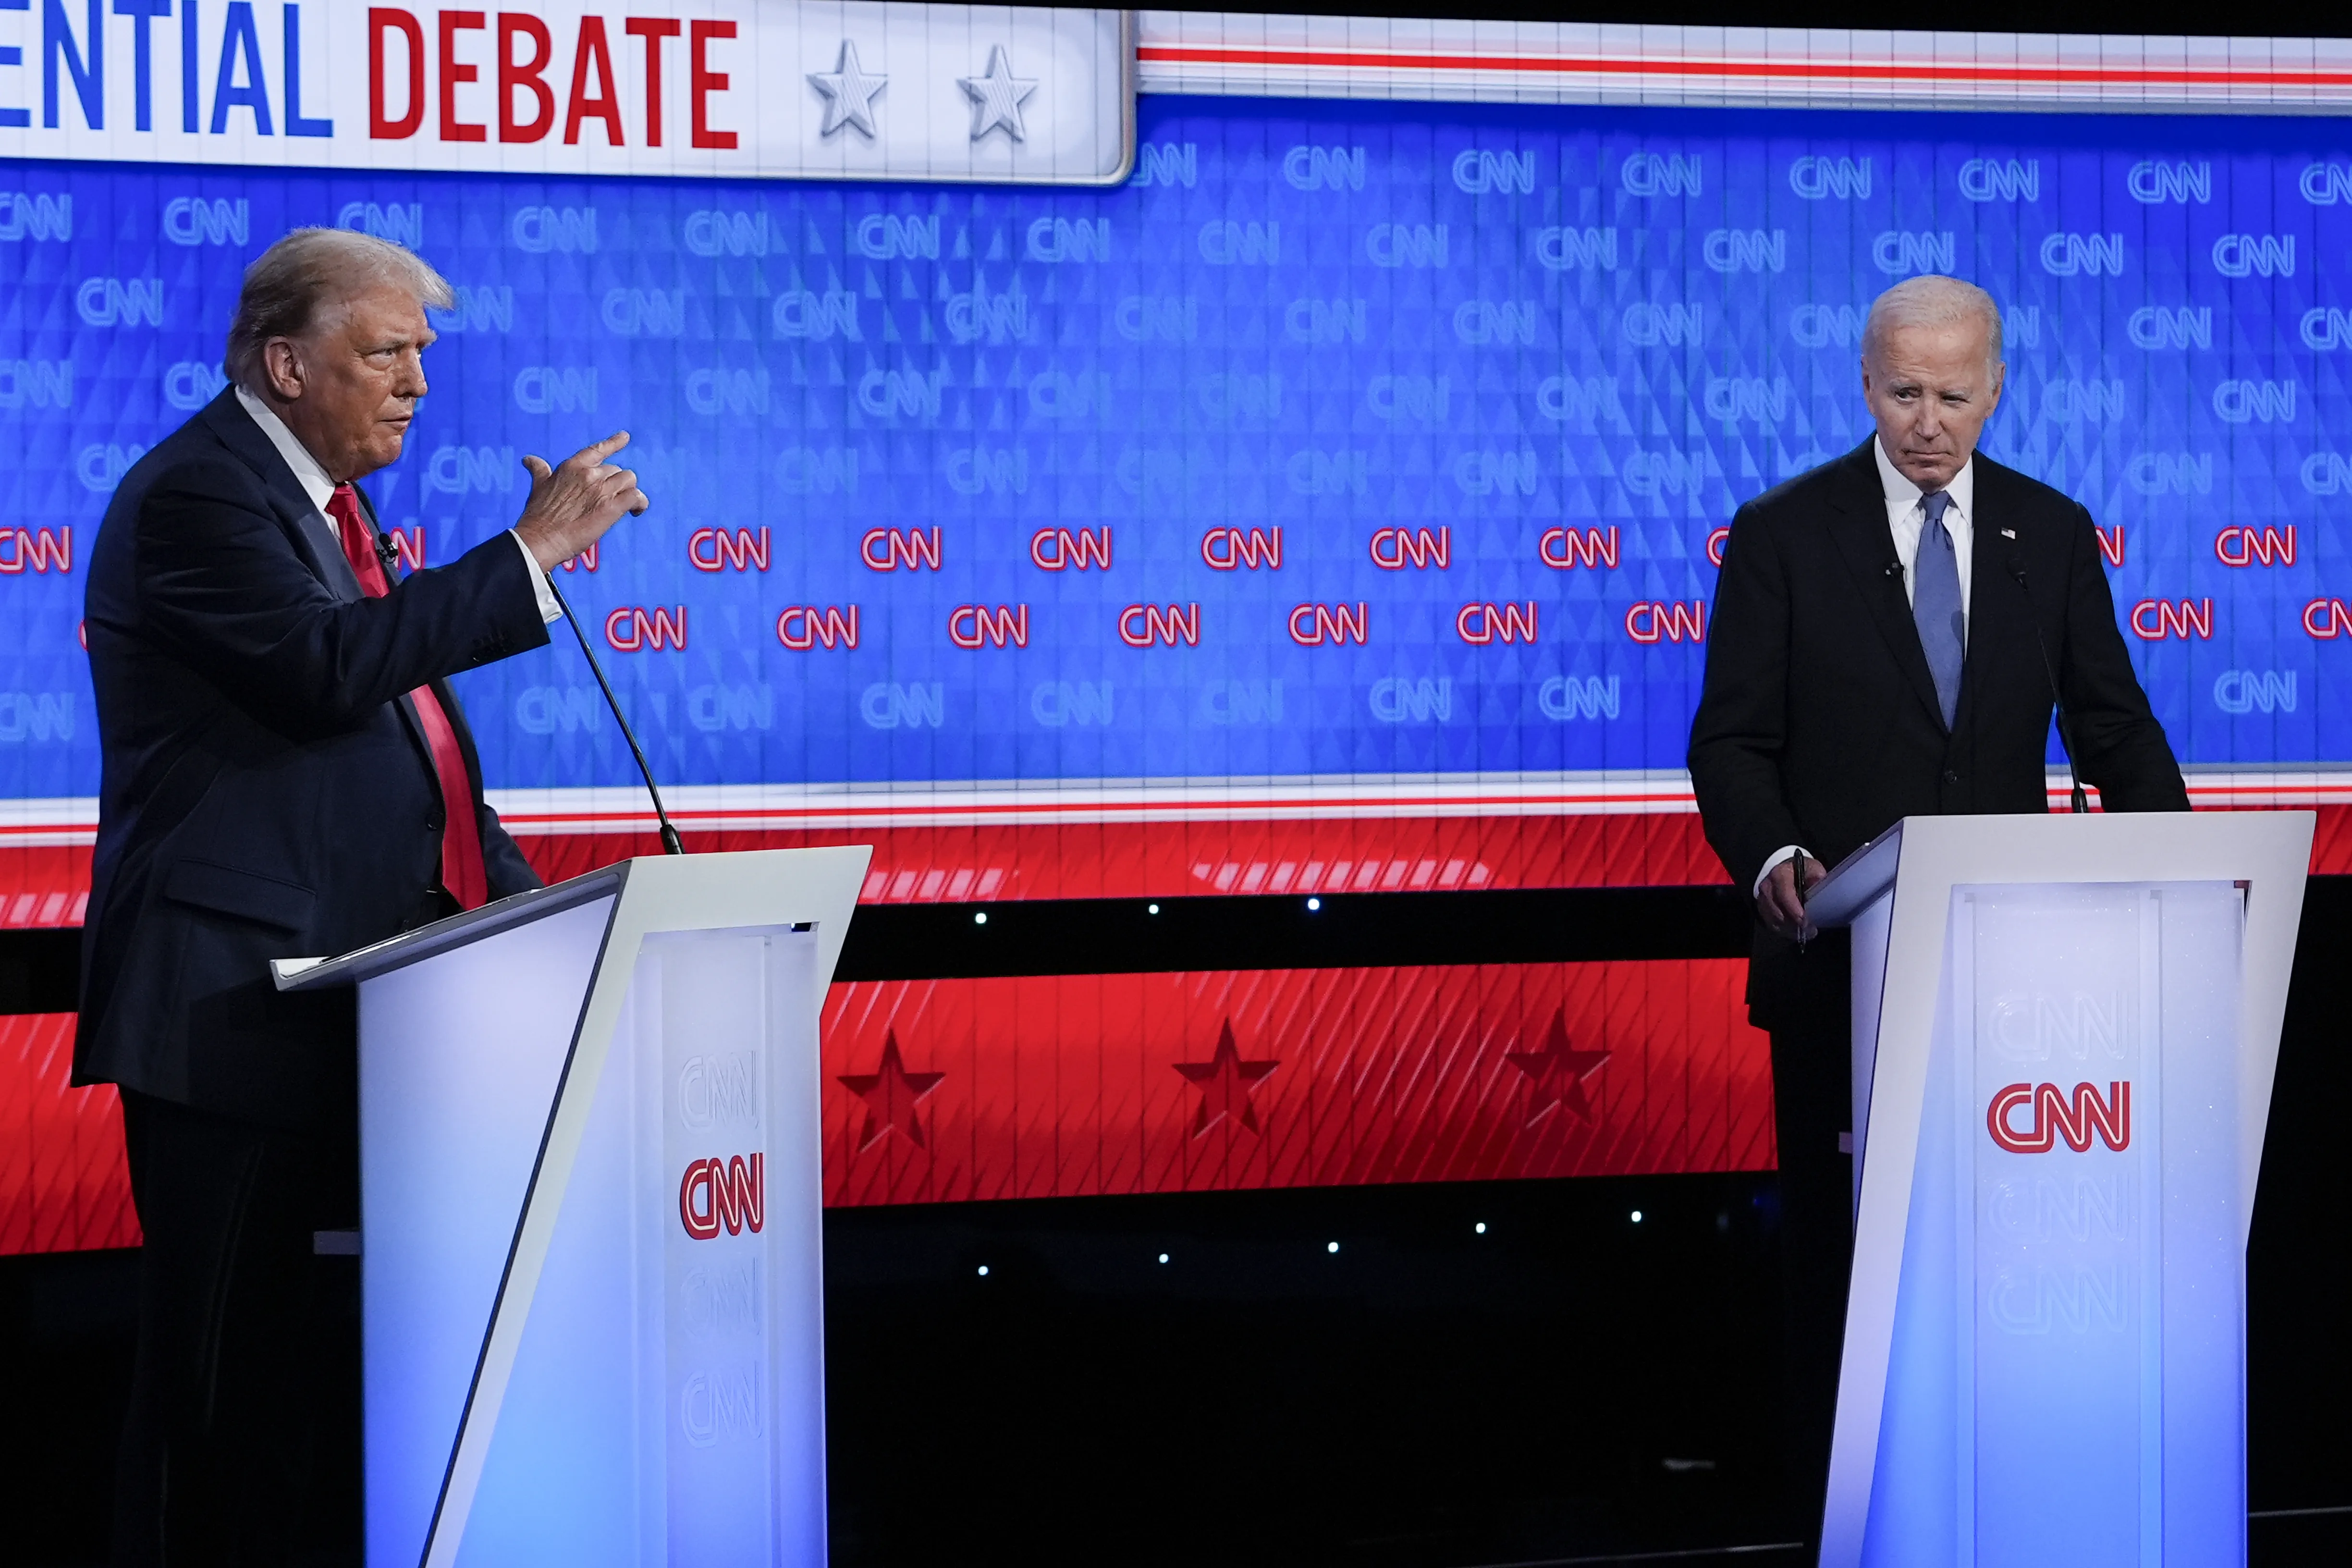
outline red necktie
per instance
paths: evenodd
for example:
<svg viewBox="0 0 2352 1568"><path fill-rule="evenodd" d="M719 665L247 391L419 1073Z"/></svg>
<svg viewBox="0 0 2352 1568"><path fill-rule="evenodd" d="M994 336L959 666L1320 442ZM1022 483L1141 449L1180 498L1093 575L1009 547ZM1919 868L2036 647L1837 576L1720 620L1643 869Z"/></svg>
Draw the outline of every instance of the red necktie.
<svg viewBox="0 0 2352 1568"><path fill-rule="evenodd" d="M409 694L429 747L445 808L446 824L442 848L441 886L467 910L488 902L487 879L471 786L455 731L432 686L419 686ZM374 547L374 536L362 517L355 489L348 482L335 487L325 510L337 523L343 550L364 594L373 599L388 595L392 587Z"/></svg>

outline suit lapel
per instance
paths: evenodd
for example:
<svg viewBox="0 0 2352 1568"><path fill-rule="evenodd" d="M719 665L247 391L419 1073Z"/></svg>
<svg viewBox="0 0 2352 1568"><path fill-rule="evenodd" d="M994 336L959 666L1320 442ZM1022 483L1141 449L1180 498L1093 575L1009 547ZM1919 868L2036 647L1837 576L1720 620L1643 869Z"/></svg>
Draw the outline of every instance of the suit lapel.
<svg viewBox="0 0 2352 1568"><path fill-rule="evenodd" d="M234 387L221 393L200 416L225 447L253 468L262 479L272 505L299 557L338 600L346 603L362 596L354 574L340 552L331 550L317 510L275 445L237 401Z"/></svg>
<svg viewBox="0 0 2352 1568"><path fill-rule="evenodd" d="M1891 654L1938 727L1943 726L1940 706L1899 574L1889 574L1885 568L1897 560L1888 525L1884 490L1868 440L1844 460L1831 499L1831 532L1859 593Z"/></svg>
<svg viewBox="0 0 2352 1568"><path fill-rule="evenodd" d="M2015 605L2019 613L2026 610L2023 599L2006 596L2014 583L2011 563L2023 560L2027 525L2010 489L2012 472L1985 458L1980 452L1976 455L1968 645L1963 682L1963 700L1990 676L1990 667L2002 641L1994 629L2006 606ZM2011 537L2003 537L2002 529L2010 530Z"/></svg>
<svg viewBox="0 0 2352 1568"><path fill-rule="evenodd" d="M339 602L351 603L365 596L355 573L340 550L330 550L319 513L275 445L237 402L232 388L219 395L202 415L217 437L262 478L270 500L300 558ZM430 747L410 695L403 692L393 702L428 771L438 777ZM363 490L358 492L372 529L376 520L373 505ZM455 708L444 683L435 682L446 713Z"/></svg>

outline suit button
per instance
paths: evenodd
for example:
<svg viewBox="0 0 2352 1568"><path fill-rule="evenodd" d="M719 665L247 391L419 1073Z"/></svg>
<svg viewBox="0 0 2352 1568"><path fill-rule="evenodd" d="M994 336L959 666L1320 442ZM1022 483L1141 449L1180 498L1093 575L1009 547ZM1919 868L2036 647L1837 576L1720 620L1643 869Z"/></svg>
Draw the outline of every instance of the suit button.
<svg viewBox="0 0 2352 1568"><path fill-rule="evenodd" d="M1961 781L1961 777L1958 772L1948 768L1943 774L1943 781L1948 784L1958 784Z"/></svg>

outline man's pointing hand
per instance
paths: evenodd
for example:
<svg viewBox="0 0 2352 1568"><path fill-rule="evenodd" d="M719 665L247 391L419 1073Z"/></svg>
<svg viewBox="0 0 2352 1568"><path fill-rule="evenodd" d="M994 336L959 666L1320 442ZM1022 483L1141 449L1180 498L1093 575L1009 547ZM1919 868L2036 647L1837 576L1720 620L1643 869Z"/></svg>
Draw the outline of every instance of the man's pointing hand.
<svg viewBox="0 0 2352 1568"><path fill-rule="evenodd" d="M534 454L521 459L532 477L530 494L514 531L543 571L551 571L593 545L625 514L643 514L650 504L633 470L610 465L604 460L625 446L631 437L624 430L585 447L554 467Z"/></svg>

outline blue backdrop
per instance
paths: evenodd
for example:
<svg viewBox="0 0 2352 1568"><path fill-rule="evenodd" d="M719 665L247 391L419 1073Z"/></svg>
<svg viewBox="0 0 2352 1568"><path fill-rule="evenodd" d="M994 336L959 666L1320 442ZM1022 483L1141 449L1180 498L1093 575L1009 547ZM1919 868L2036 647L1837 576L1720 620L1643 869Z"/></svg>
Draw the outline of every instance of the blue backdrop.
<svg viewBox="0 0 2352 1568"><path fill-rule="evenodd" d="M2257 764L2348 759L2341 499L2352 481L2339 356L2352 352L2352 130L2325 120L1633 110L1146 98L1137 178L1113 192L397 175L20 163L0 179L0 796L94 794L96 731L76 628L89 541L121 469L219 387L219 346L244 264L289 226L343 223L413 242L459 287L407 455L372 488L429 566L510 524L525 491L517 453L562 454L622 426L656 508L608 537L593 569L562 575L667 778L688 784L1680 767L1702 659L1711 536L1742 500L1861 440L1857 329L1870 299L1903 274L1944 269L1981 281L2009 310L2010 390L1987 449L2084 500L2104 530L2126 638L2185 762ZM570 641L462 679L493 785L625 784L628 763Z"/></svg>

